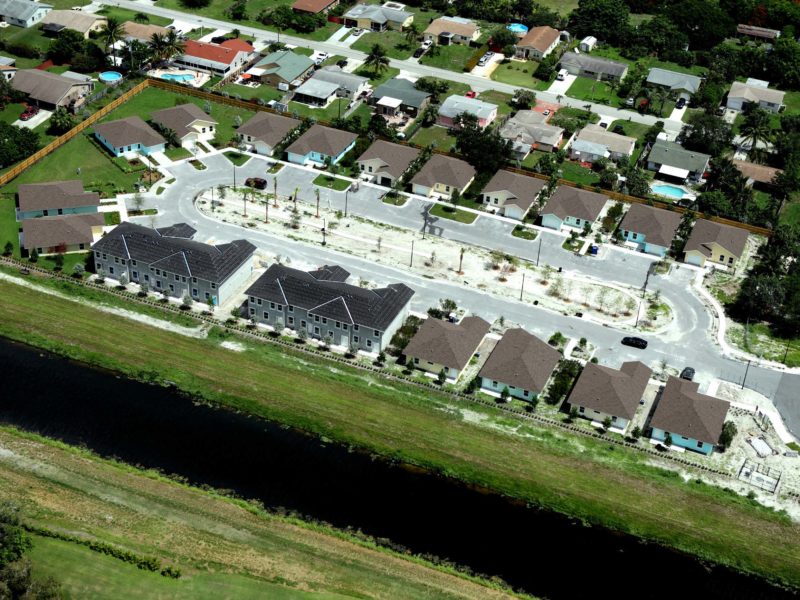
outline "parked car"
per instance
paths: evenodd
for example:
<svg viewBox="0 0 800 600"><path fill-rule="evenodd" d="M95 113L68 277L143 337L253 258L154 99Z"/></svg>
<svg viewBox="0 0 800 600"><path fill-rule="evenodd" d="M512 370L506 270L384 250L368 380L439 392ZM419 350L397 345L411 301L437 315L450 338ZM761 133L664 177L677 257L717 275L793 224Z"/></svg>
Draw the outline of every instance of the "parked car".
<svg viewBox="0 0 800 600"><path fill-rule="evenodd" d="M421 47L425 49L427 49L431 47L432 43L432 41L430 40L425 40L421 43Z"/></svg>
<svg viewBox="0 0 800 600"><path fill-rule="evenodd" d="M477 92L471 90L467 92L466 92L465 96L468 98L474 98L477 96Z"/></svg>
<svg viewBox="0 0 800 600"><path fill-rule="evenodd" d="M246 179L245 184L246 186L255 188L261 190L265 189L267 185L267 181L262 178L255 178L251 177Z"/></svg>
<svg viewBox="0 0 800 600"><path fill-rule="evenodd" d="M355 37L359 36L363 33L363 29L359 28L355 28L351 31L351 35Z"/></svg>
<svg viewBox="0 0 800 600"><path fill-rule="evenodd" d="M38 106L27 106L24 111L20 116L20 120L24 121L28 120L37 114L40 110Z"/></svg>
<svg viewBox="0 0 800 600"><path fill-rule="evenodd" d="M631 97L628 97L625 102L625 106L628 107L633 107L635 104L635 98Z"/></svg>
<svg viewBox="0 0 800 600"><path fill-rule="evenodd" d="M640 349L644 349L648 346L648 342L642 338L627 336L622 339L621 343L624 345L634 347Z"/></svg>
<svg viewBox="0 0 800 600"><path fill-rule="evenodd" d="M613 129L613 133L624 135L625 131L623 126L620 124L616 124Z"/></svg>
<svg viewBox="0 0 800 600"><path fill-rule="evenodd" d="M338 61L337 61L336 65L342 69L347 66L348 62L347 59L343 59Z"/></svg>
<svg viewBox="0 0 800 600"><path fill-rule="evenodd" d="M545 116L545 117L550 115L550 111L549 109L545 109L542 114Z"/></svg>
<svg viewBox="0 0 800 600"><path fill-rule="evenodd" d="M691 367L685 367L680 374L680 378L685 380L692 381L695 375L695 369Z"/></svg>
<svg viewBox="0 0 800 600"><path fill-rule="evenodd" d="M679 98L675 106L675 108L679 109L683 109L686 105L686 98Z"/></svg>
<svg viewBox="0 0 800 600"><path fill-rule="evenodd" d="M600 122L602 123L599 123L599 126L604 129L608 127L608 123L604 122Z"/></svg>
<svg viewBox="0 0 800 600"><path fill-rule="evenodd" d="M414 52L413 57L415 58L419 58L425 53L426 49L427 48L419 48Z"/></svg>

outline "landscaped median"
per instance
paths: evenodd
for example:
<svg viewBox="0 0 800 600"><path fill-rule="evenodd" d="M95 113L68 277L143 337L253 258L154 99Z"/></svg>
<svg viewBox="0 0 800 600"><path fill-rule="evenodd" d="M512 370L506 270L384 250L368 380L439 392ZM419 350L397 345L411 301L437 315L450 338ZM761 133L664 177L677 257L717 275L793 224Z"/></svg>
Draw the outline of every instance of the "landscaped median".
<svg viewBox="0 0 800 600"><path fill-rule="evenodd" d="M800 527L787 517L735 493L696 482L690 466L687 479L655 465L652 454L632 451L604 440L538 426L534 421L510 421L507 413L481 404L463 405L452 397L388 379L375 386L375 377L353 367L304 354L295 357L293 349L236 338L247 352L232 352L220 344L231 337L216 330L202 340L122 319L86 306L0 281L0 335L128 375L170 382L195 397L290 425L392 458L420 466L594 523L647 538L709 559L800 586ZM465 414L480 414L483 427ZM303 372L297 371L297 358L303 358Z"/></svg>

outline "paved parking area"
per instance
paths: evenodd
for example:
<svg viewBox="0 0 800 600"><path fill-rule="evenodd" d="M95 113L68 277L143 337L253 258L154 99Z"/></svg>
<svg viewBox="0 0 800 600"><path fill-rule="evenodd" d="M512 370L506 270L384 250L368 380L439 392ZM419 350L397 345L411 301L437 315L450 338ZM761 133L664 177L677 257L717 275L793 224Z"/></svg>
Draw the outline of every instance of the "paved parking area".
<svg viewBox="0 0 800 600"><path fill-rule="evenodd" d="M12 124L16 126L22 128L33 129L41 124L45 122L51 117L52 113L51 111L44 110L42 109L32 118L26 121L21 120L19 119Z"/></svg>
<svg viewBox="0 0 800 600"><path fill-rule="evenodd" d="M556 79L547 90L549 93L554 94L566 95L566 92L571 86L578 77L575 75L567 75L563 81Z"/></svg>

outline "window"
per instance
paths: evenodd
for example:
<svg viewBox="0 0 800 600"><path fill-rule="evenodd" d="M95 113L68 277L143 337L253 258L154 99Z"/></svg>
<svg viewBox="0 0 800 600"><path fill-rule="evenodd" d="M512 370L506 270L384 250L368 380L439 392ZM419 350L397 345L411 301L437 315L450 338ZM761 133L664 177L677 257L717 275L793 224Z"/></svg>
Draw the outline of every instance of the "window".
<svg viewBox="0 0 800 600"><path fill-rule="evenodd" d="M372 346L372 342L371 340L367 340L366 342L366 346L369 348L373 347Z"/></svg>
<svg viewBox="0 0 800 600"><path fill-rule="evenodd" d="M365 166L362 162L360 165L360 170L364 172Z"/></svg>
<svg viewBox="0 0 800 600"><path fill-rule="evenodd" d="M493 379L492 384L495 388L498 384L498 382L494 380Z"/></svg>
<svg viewBox="0 0 800 600"><path fill-rule="evenodd" d="M192 283L197 283L197 279L196 277L192 277Z"/></svg>
<svg viewBox="0 0 800 600"><path fill-rule="evenodd" d="M274 302L270 302L270 309L275 309L275 304Z"/></svg>
<svg viewBox="0 0 800 600"><path fill-rule="evenodd" d="M580 407L579 408L579 413L583 414L585 412L585 408L582 406Z"/></svg>
<svg viewBox="0 0 800 600"><path fill-rule="evenodd" d="M359 325L354 323L353 328L354 331L358 331L359 329Z"/></svg>
<svg viewBox="0 0 800 600"><path fill-rule="evenodd" d="M187 279L184 275L181 279L182 283L186 283L187 281Z"/></svg>
<svg viewBox="0 0 800 600"><path fill-rule="evenodd" d="M131 263L133 266L137 266L137 261L135 260L131 260Z"/></svg>
<svg viewBox="0 0 800 600"><path fill-rule="evenodd" d="M319 335L320 330L318 326L315 326L314 329L314 333L315 335Z"/></svg>
<svg viewBox="0 0 800 600"><path fill-rule="evenodd" d="M262 305L262 299L258 298L260 299L256 299L258 300L256 301L259 306Z"/></svg>
<svg viewBox="0 0 800 600"><path fill-rule="evenodd" d="M702 448L703 446L703 442L701 441L697 441L697 448Z"/></svg>
<svg viewBox="0 0 800 600"><path fill-rule="evenodd" d="M281 311L283 310L283 306L280 304L277 305L277 310Z"/></svg>
<svg viewBox="0 0 800 600"><path fill-rule="evenodd" d="M96 251L95 250L94 254L96 258L100 258L100 253Z"/></svg>
<svg viewBox="0 0 800 600"><path fill-rule="evenodd" d="M419 358L414 358L414 364L419 364Z"/></svg>
<svg viewBox="0 0 800 600"><path fill-rule="evenodd" d="M266 310L265 312L264 310L263 315L264 320L269 320L269 314Z"/></svg>
<svg viewBox="0 0 800 600"><path fill-rule="evenodd" d="M114 257L114 262L118 264L119 264L119 259L118 257Z"/></svg>
<svg viewBox="0 0 800 600"><path fill-rule="evenodd" d="M354 336L353 339L354 343L358 343L359 341L359 336Z"/></svg>
<svg viewBox="0 0 800 600"><path fill-rule="evenodd" d="M373 332L374 337L380 337L380 333L379 330L374 330L374 334Z"/></svg>
<svg viewBox="0 0 800 600"><path fill-rule="evenodd" d="M144 277L145 282L148 282L150 280L149 275L150 274L145 274Z"/></svg>
<svg viewBox="0 0 800 600"><path fill-rule="evenodd" d="M160 280L156 280L156 288L160 289L162 286L162 282Z"/></svg>
<svg viewBox="0 0 800 600"><path fill-rule="evenodd" d="M159 275L160 277L161 273L160 269L155 269L155 272L158 277Z"/></svg>
<svg viewBox="0 0 800 600"><path fill-rule="evenodd" d="M210 296L209 292L206 292L204 293L204 297L207 301L210 297Z"/></svg>
<svg viewBox="0 0 800 600"><path fill-rule="evenodd" d="M333 337L334 333L334 331L330 330L328 330L328 336Z"/></svg>
<svg viewBox="0 0 800 600"><path fill-rule="evenodd" d="M611 419L612 422L616 422L617 421L617 417L616 416L612 416Z"/></svg>
<svg viewBox="0 0 800 600"><path fill-rule="evenodd" d="M103 252L102 257L104 260L107 259L107 255L108 254L104 253Z"/></svg>
<svg viewBox="0 0 800 600"><path fill-rule="evenodd" d="M114 268L113 266L109 266L109 273L113 275L114 273Z"/></svg>
<svg viewBox="0 0 800 600"><path fill-rule="evenodd" d="M341 328L341 323L338 321L335 322L335 327L337 328Z"/></svg>
<svg viewBox="0 0 800 600"><path fill-rule="evenodd" d="M448 185L449 186L445 186L447 192L448 191L449 193L450 189L450 186Z"/></svg>
<svg viewBox="0 0 800 600"><path fill-rule="evenodd" d="M290 316L288 318L288 323L289 325L293 325L294 323L294 317Z"/></svg>
<svg viewBox="0 0 800 600"><path fill-rule="evenodd" d="M289 313L293 313L294 309L295 308L291 305L289 305L288 304L287 309Z"/></svg>
<svg viewBox="0 0 800 600"><path fill-rule="evenodd" d="M63 215L63 209L59 208L57 211L58 216L59 215Z"/></svg>
<svg viewBox="0 0 800 600"><path fill-rule="evenodd" d="M316 322L320 322L320 319L318 315L314 315L314 321Z"/></svg>
<svg viewBox="0 0 800 600"><path fill-rule="evenodd" d="M179 281L180 280L180 276L176 274L174 276L175 281Z"/></svg>
<svg viewBox="0 0 800 600"><path fill-rule="evenodd" d="M325 324L327 324L327 318L323 317L322 319L322 323Z"/></svg>
<svg viewBox="0 0 800 600"><path fill-rule="evenodd" d="M211 285L211 290L216 289L216 283L212 282Z"/></svg>
<svg viewBox="0 0 800 600"><path fill-rule="evenodd" d="M524 390L523 392L523 396L527 398L529 396L529 392L528 390Z"/></svg>
<svg viewBox="0 0 800 600"><path fill-rule="evenodd" d="M305 328L307 324L305 320L301 320L301 327L304 328Z"/></svg>
<svg viewBox="0 0 800 600"><path fill-rule="evenodd" d="M255 303L256 301L255 297L251 296L250 297L249 299L250 303Z"/></svg>
<svg viewBox="0 0 800 600"><path fill-rule="evenodd" d="M344 331L348 331L349 327L347 323L343 323L342 326L342 327Z"/></svg>
<svg viewBox="0 0 800 600"><path fill-rule="evenodd" d="M132 278L134 279L138 279L138 271L132 271Z"/></svg>
<svg viewBox="0 0 800 600"><path fill-rule="evenodd" d="M719 262L724 262L724 255L720 255L719 260Z"/></svg>
<svg viewBox="0 0 800 600"><path fill-rule="evenodd" d="M734 260L734 258L733 257L729 257L728 262L729 265L733 264Z"/></svg>
<svg viewBox="0 0 800 600"><path fill-rule="evenodd" d="M193 297L197 297L198 295L198 289L196 288L192 288L192 295Z"/></svg>
<svg viewBox="0 0 800 600"><path fill-rule="evenodd" d="M174 285L170 283L169 286L170 291L173 292L175 291Z"/></svg>
<svg viewBox="0 0 800 600"><path fill-rule="evenodd" d="M85 243L80 243L79 245L79 249L82 250L86 249L85 248Z"/></svg>
<svg viewBox="0 0 800 600"><path fill-rule="evenodd" d="M255 315L255 310L254 308L250 308L249 310L249 314L251 315Z"/></svg>

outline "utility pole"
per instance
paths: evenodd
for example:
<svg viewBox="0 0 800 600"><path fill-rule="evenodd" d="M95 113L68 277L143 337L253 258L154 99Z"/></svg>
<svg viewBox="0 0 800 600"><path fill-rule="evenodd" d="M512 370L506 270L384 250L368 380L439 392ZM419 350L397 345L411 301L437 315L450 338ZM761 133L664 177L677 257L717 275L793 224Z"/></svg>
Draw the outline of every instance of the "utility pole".
<svg viewBox="0 0 800 600"><path fill-rule="evenodd" d="M752 360L748 359L745 374L742 383L741 389L744 389L746 380L748 374L751 361Z"/></svg>
<svg viewBox="0 0 800 600"><path fill-rule="evenodd" d="M460 254L459 265L458 274L462 274L463 273L462 269L463 263L463 259L465 252L463 246L460 250ZM524 273L523 276L524 278Z"/></svg>
<svg viewBox="0 0 800 600"><path fill-rule="evenodd" d="M428 215L427 211L423 211L423 222L422 235L422 239L425 240L425 235L427 227L427 221Z"/></svg>
<svg viewBox="0 0 800 600"><path fill-rule="evenodd" d="M236 166L234 162L233 167L233 186L235 192L236 186Z"/></svg>
<svg viewBox="0 0 800 600"><path fill-rule="evenodd" d="M789 346L789 341L787 341L784 355L782 363L783 362L785 365L788 356Z"/></svg>
<svg viewBox="0 0 800 600"><path fill-rule="evenodd" d="M316 218L319 218L320 216L319 212L320 194L319 188L315 188L316 202Z"/></svg>
<svg viewBox="0 0 800 600"><path fill-rule="evenodd" d="M322 245L325 246L326 244L326 221L323 217L323 226L322 230L323 238Z"/></svg>
<svg viewBox="0 0 800 600"><path fill-rule="evenodd" d="M414 246L414 240L412 240L411 243L411 251L409 267L413 267Z"/></svg>
<svg viewBox="0 0 800 600"><path fill-rule="evenodd" d="M344 216L345 217L347 217L348 211L348 203L350 187L348 187L345 192L346 193L345 197Z"/></svg>
<svg viewBox="0 0 800 600"><path fill-rule="evenodd" d="M522 277L522 282L520 292L520 301L522 301L523 297L524 286L525 280L525 273L523 270Z"/></svg>
<svg viewBox="0 0 800 600"><path fill-rule="evenodd" d="M273 201L273 205L276 209L278 207L278 203L277 184L277 175L273 177L273 197L274 195Z"/></svg>
<svg viewBox="0 0 800 600"><path fill-rule="evenodd" d="M243 215L245 217L247 217L247 211L246 213L247 207L247 189L245 188L242 194L244 204Z"/></svg>
<svg viewBox="0 0 800 600"><path fill-rule="evenodd" d="M536 265L539 266L541 249L542 241L542 235L540 231L539 236L539 243L538 247Z"/></svg>
<svg viewBox="0 0 800 600"><path fill-rule="evenodd" d="M265 202L265 223L269 223L269 202L268 197Z"/></svg>

